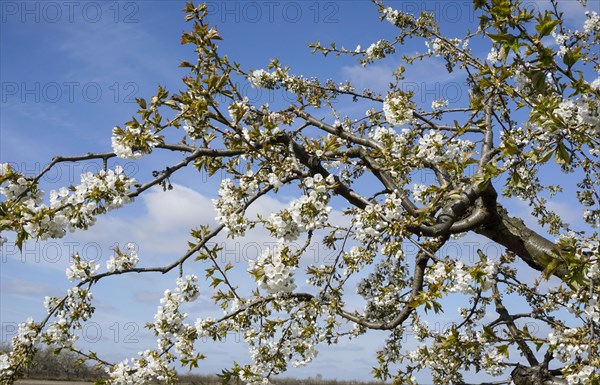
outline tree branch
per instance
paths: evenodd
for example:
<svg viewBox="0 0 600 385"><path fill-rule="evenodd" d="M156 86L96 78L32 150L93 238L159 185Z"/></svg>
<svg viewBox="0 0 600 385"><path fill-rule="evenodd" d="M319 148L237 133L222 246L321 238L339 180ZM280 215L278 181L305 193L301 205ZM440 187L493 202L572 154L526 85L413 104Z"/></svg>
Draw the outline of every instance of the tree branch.
<svg viewBox="0 0 600 385"><path fill-rule="evenodd" d="M505 209L498 203L496 207L492 208L488 220L474 231L500 244L516 254L522 259L531 267L539 271L544 271L549 264L553 261L558 260L558 265L552 274L560 278L565 278L567 273L567 268L559 261L559 252L555 244L528 228L521 219L510 217Z"/></svg>

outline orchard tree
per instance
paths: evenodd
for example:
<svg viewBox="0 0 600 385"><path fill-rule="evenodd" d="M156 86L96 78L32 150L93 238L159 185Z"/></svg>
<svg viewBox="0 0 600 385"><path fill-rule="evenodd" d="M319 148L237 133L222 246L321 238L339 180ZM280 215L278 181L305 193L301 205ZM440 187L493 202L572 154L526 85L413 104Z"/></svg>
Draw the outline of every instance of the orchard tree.
<svg viewBox="0 0 600 385"><path fill-rule="evenodd" d="M138 99L138 116L113 130L112 153L88 153L82 156L56 156L37 177L26 177L6 163L0 166L0 231L14 233L16 243L62 237L69 231L90 229L98 216L129 203L153 186L162 186L168 195L173 175L186 168L223 176L215 203L218 226L191 228L188 252L163 266L146 266L133 247L117 248L105 268L75 255L66 274L76 285L61 298L46 297L47 318L23 322L9 352L0 356L1 383L12 384L30 361L40 342L76 351L107 369L110 384L143 384L151 381L176 382L176 368L202 366L199 338L223 339L231 331L242 334L250 350L251 364L235 363L221 373L224 380L262 385L291 366L308 364L322 346L378 330L388 333L373 369L375 379L415 385L424 371L434 384L465 384L473 373L481 371L496 377L494 384L600 384L600 289L600 248L596 229L600 223L600 64L599 59L600 15L588 11L580 30L569 29L557 0L551 0L543 10L533 10L520 0L473 0L472 6L479 18L477 29L454 39L443 35L432 13L407 14L374 0L381 19L394 25L395 38L377 41L364 50L312 43L313 50L324 55L353 57L366 67L389 56L401 60L385 93L359 89L351 84L303 77L275 59L264 69L247 69L219 51L220 32L207 24L207 6L188 4L185 11L192 28L181 39L197 53L197 61L180 63L190 73L182 79L186 89L175 94L161 87L151 99ZM76 347L74 332L95 312L91 293L99 281L172 271L179 276L160 302L155 317L148 324L159 344L126 361L115 364ZM447 71L465 74L470 96L452 105L442 98L427 106L418 105L413 93L401 89L406 66L427 66L431 60L444 60ZM210 242L222 233L235 240L254 228L265 228L277 242L244 267L255 282L255 289L245 292L231 276L234 266L222 263L221 250ZM105 170L81 175L81 183L51 191L47 200L39 185L42 176L60 163L91 159L104 161ZM181 160L158 169L145 181L135 181L120 168L108 168L110 158L138 159L159 152L175 153ZM477 249L477 261L444 254L443 247L450 239L475 233L502 246L502 255L494 259ZM221 318L190 318L180 308L198 299L202 282L195 274L200 260L204 262L214 301L225 311ZM295 96L283 106L253 105L243 91L244 81L261 90L285 90ZM571 194L587 225L575 230L551 209L553 200ZM249 216L249 208L265 196L297 191L285 210ZM427 319L448 311L448 297L466 298L454 322L443 330L429 326ZM317 240L335 252L335 260L321 265L301 263L308 248ZM543 230L534 231L522 215L509 212L506 204L517 198L525 202ZM398 51L409 38L425 43L423 52L402 56ZM487 40L490 53L478 58L467 43ZM415 176L426 169L435 174L435 182L419 185ZM346 299L357 292L364 300L364 309L350 308ZM403 345L409 328L419 344L413 350ZM560 173L579 181L563 192ZM357 115L344 115L338 107L352 102ZM299 278L306 279L311 290L298 291ZM415 256L404 252L408 243L419 249ZM528 330L528 321L541 325L538 331Z"/></svg>

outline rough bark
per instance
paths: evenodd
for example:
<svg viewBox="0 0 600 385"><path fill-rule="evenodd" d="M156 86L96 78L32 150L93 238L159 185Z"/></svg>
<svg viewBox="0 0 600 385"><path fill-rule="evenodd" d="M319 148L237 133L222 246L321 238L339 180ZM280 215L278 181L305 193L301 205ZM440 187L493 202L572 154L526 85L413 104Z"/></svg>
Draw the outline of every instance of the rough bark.
<svg viewBox="0 0 600 385"><path fill-rule="evenodd" d="M567 383L565 380L552 376L546 368L542 366L531 367L517 366L511 374L511 378L515 385L566 385Z"/></svg>
<svg viewBox="0 0 600 385"><path fill-rule="evenodd" d="M507 212L501 205L497 204L496 209L491 211L489 220L474 231L500 244L517 255L531 267L539 271L544 271L553 260L557 260L559 252L555 244L527 227L521 219L510 217ZM567 270L560 262L552 274L562 279L566 276Z"/></svg>

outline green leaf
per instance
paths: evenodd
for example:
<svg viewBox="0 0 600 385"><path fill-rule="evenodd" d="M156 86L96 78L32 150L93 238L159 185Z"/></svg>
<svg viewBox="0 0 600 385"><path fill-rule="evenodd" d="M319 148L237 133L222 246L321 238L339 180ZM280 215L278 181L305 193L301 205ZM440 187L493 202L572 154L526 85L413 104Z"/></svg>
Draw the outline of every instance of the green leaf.
<svg viewBox="0 0 600 385"><path fill-rule="evenodd" d="M508 358L509 356L508 346L507 344L505 345L500 345L496 347L499 353L503 355Z"/></svg>
<svg viewBox="0 0 600 385"><path fill-rule="evenodd" d="M535 90L540 93L545 93L546 89L546 85L545 82L546 76L545 71L541 70L537 70L539 71L532 71L530 75L529 76L531 80L534 90Z"/></svg>
<svg viewBox="0 0 600 385"><path fill-rule="evenodd" d="M22 248L23 244L27 239L27 234L29 234L25 231L23 230L18 232L17 237L15 243L17 246L20 252L22 252Z"/></svg>
<svg viewBox="0 0 600 385"><path fill-rule="evenodd" d="M539 161L541 163L545 163L551 158L553 151L554 150L548 150L547 152L542 155Z"/></svg>
<svg viewBox="0 0 600 385"><path fill-rule="evenodd" d="M559 262L557 259L552 259L548 264L546 267L543 272L543 275L545 279L549 279L556 270L558 267L560 263Z"/></svg>
<svg viewBox="0 0 600 385"><path fill-rule="evenodd" d="M511 44L516 40L518 39L517 36L512 35L507 33L502 33L500 34L488 34L488 35L492 41L502 44Z"/></svg>
<svg viewBox="0 0 600 385"><path fill-rule="evenodd" d="M509 155L515 155L519 153L520 153L520 151L516 144L510 140L506 140L504 143L504 148L505 152Z"/></svg>
<svg viewBox="0 0 600 385"><path fill-rule="evenodd" d="M569 67L572 67L582 56L580 52L582 47L579 47L575 49L568 49L563 58L563 63Z"/></svg>
<svg viewBox="0 0 600 385"><path fill-rule="evenodd" d="M506 18L509 14L510 16L510 1L508 0L492 0L492 8L490 9L490 13L495 16L499 18Z"/></svg>
<svg viewBox="0 0 600 385"><path fill-rule="evenodd" d="M539 20L539 24L535 26L536 30L540 33L540 38L549 35L560 22L559 20L553 19L550 13L547 10L543 18Z"/></svg>
<svg viewBox="0 0 600 385"><path fill-rule="evenodd" d="M571 158L566 148L562 142L560 142L557 147L555 152L555 156L554 157L556 162L561 165L567 165L571 163Z"/></svg>

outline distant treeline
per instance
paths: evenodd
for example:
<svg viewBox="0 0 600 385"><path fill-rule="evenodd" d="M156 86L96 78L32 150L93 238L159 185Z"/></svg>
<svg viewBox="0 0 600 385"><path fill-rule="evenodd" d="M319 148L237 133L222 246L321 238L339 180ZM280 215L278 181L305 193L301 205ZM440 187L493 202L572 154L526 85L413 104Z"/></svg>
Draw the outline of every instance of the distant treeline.
<svg viewBox="0 0 600 385"><path fill-rule="evenodd" d="M350 385L384 385L384 383L374 382L344 381L321 379L320 374L315 378L302 379L286 378L272 378L271 381L274 385ZM203 375L187 374L179 376L181 384L192 385L221 385L221 379L215 375Z"/></svg>
<svg viewBox="0 0 600 385"><path fill-rule="evenodd" d="M37 351L32 365L24 371L24 378L29 379L50 380L85 381L94 382L94 380L108 377L105 371L94 367L86 363L80 363L81 356L69 351L63 350L58 354L54 353L52 348L46 347ZM315 378L303 379L281 378L272 379L272 383L276 385L311 385L315 384L324 385L382 385L382 383L368 382L325 380L319 375ZM179 376L181 384L188 385L221 385L221 378L215 375L184 374ZM9 347L5 345L0 345L0 352L5 352L9 350Z"/></svg>
<svg viewBox="0 0 600 385"><path fill-rule="evenodd" d="M62 350L59 354L55 354L52 348L48 347L38 350L31 365L23 370L24 378L29 379L54 380L72 380L93 381L98 378L106 378L106 373L102 370L87 364L78 362L82 357L73 352ZM0 351L5 352L9 350L8 346L4 345L0 347Z"/></svg>

